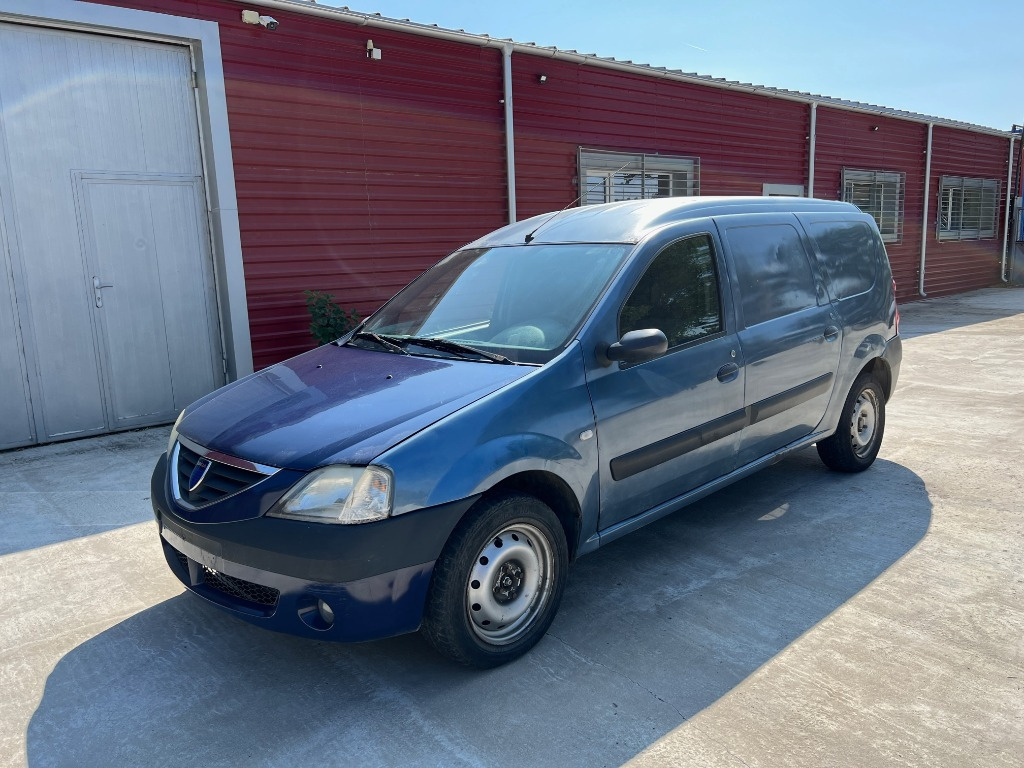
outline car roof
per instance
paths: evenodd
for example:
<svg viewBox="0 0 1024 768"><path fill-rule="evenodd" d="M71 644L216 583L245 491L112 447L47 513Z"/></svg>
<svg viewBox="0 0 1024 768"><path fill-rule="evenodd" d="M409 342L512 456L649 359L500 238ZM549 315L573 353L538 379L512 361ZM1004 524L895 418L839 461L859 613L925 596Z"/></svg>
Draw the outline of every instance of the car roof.
<svg viewBox="0 0 1024 768"><path fill-rule="evenodd" d="M860 213L859 209L850 203L793 197L721 197L707 196L627 201L570 208L557 212L542 214L499 229L465 246L470 249L507 245L571 243L636 243L652 232L674 223L711 216L750 213Z"/></svg>

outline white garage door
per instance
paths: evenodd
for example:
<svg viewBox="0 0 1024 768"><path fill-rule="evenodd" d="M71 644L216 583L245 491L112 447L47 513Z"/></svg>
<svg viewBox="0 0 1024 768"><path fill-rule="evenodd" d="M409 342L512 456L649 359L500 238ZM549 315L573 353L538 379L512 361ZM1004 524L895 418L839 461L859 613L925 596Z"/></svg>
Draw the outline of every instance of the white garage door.
<svg viewBox="0 0 1024 768"><path fill-rule="evenodd" d="M0 311L0 449L172 421L177 411L224 381L189 50L184 47L0 23Z"/></svg>

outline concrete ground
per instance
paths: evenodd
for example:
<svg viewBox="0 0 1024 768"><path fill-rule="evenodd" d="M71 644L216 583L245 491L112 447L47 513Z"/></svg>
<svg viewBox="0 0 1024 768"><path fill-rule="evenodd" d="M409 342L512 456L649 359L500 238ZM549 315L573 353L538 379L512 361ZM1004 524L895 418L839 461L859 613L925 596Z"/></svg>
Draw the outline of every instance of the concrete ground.
<svg viewBox="0 0 1024 768"><path fill-rule="evenodd" d="M560 614L539 647L513 665L487 672L466 671L439 658L417 635L357 646L332 645L276 635L243 624L185 593L163 563L148 502L148 475L167 438L162 428L0 454L0 764L14 766L335 766L686 766L1021 766L1024 753L1024 289L997 289L903 307L904 365L880 458L869 472L849 477L827 472L812 448L579 561L572 572Z"/></svg>

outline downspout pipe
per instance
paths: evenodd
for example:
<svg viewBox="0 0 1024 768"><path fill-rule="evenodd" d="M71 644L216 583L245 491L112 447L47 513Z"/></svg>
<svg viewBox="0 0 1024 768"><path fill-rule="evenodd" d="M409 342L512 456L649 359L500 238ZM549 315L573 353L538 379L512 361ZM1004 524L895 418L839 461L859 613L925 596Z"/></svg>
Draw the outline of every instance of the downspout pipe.
<svg viewBox="0 0 1024 768"><path fill-rule="evenodd" d="M1013 179L1014 161L1014 142L1016 137L1011 135L1009 143L1008 170L1006 188L1007 201L1004 216L1003 230L1004 234L1002 250L1001 265L1001 280L1005 283L1009 283L1009 278L1007 274L1007 264L1008 246L1011 234L1009 226L1014 197L1014 190L1010 190Z"/></svg>
<svg viewBox="0 0 1024 768"><path fill-rule="evenodd" d="M812 102L810 106L809 151L807 198L814 198L815 161L816 143L816 122L817 102Z"/></svg>
<svg viewBox="0 0 1024 768"><path fill-rule="evenodd" d="M512 72L512 59L513 45L507 43L502 46L504 99L504 109L507 175L507 192L509 219L509 224L515 224L517 219L515 163L514 138L514 122Z"/></svg>
<svg viewBox="0 0 1024 768"><path fill-rule="evenodd" d="M923 297L927 296L925 289L925 275L927 244L929 229L929 205L931 190L931 163L932 159L933 123L928 123L924 183L924 192L919 277L919 294Z"/></svg>

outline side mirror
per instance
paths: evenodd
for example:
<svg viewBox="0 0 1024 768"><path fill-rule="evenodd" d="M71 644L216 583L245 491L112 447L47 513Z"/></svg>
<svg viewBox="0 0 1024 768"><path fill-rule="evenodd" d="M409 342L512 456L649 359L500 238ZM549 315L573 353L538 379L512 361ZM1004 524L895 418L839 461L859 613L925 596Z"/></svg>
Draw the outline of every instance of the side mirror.
<svg viewBox="0 0 1024 768"><path fill-rule="evenodd" d="M666 335L660 329L643 329L628 332L622 336L619 341L610 345L605 352L605 357L610 361L618 361L632 364L647 361L663 355L668 350L668 341Z"/></svg>

